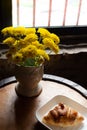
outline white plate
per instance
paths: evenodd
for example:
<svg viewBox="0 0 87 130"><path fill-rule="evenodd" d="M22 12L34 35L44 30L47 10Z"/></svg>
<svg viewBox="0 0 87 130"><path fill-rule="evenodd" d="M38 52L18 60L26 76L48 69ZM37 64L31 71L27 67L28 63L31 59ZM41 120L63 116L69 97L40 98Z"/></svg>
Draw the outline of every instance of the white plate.
<svg viewBox="0 0 87 130"><path fill-rule="evenodd" d="M40 122L49 129L54 130L87 130L87 108L78 103L71 99L65 96L59 95L57 96L56 96L53 98L43 106L37 110L36 115L37 118L39 122ZM75 109L79 112L84 116L84 120L82 124L78 126L72 126L64 128L63 128L56 126L47 125L42 122L42 119L45 114L52 108L57 104L59 103L60 102L66 103L65 104L70 106L71 107Z"/></svg>

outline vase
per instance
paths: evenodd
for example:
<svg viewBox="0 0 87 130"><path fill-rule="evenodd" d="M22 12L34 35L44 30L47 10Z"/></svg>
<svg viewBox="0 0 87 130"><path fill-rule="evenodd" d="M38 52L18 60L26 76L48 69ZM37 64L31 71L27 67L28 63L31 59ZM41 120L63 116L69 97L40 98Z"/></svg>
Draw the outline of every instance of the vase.
<svg viewBox="0 0 87 130"><path fill-rule="evenodd" d="M35 66L27 66L29 67L20 66L16 65L15 68L15 77L17 81L17 83L15 87L15 88L17 95L27 97L32 97L37 96L41 93L42 89L40 80L41 81L42 80L44 69L44 65L41 65L37 67Z"/></svg>

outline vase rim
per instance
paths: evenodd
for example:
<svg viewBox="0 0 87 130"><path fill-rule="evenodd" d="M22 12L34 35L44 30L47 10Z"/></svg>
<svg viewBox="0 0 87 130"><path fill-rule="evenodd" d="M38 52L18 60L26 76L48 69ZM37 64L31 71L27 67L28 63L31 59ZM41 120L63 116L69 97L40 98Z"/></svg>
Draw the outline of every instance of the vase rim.
<svg viewBox="0 0 87 130"><path fill-rule="evenodd" d="M28 68L28 67L32 68L36 67L37 68L41 66L43 66L43 64L41 64L37 66L23 66L18 64L14 65L20 67L24 67Z"/></svg>

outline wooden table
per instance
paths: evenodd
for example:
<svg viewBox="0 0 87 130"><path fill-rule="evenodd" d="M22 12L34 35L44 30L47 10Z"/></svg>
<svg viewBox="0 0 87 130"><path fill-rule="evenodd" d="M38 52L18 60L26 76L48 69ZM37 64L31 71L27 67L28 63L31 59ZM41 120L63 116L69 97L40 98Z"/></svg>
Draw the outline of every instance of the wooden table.
<svg viewBox="0 0 87 130"><path fill-rule="evenodd" d="M42 106L52 98L57 95L64 95L78 102L86 107L87 107L87 90L84 89L84 88L77 84L67 79L61 77L50 75L46 75L46 73L43 77L43 80L41 81L42 87L42 91L39 96L33 98L29 98L19 97L16 95L15 89L16 81L14 77L6 78L8 79L3 79L0 83L1 88L0 89L0 130L48 130L41 124L40 124L36 118L35 114L38 108Z"/></svg>

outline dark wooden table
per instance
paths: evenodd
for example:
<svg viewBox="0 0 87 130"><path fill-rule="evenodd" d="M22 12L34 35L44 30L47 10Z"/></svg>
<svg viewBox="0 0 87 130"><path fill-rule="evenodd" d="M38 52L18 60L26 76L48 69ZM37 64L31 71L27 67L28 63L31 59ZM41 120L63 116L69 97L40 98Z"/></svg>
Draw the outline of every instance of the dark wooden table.
<svg viewBox="0 0 87 130"><path fill-rule="evenodd" d="M72 99L78 102L86 107L87 107L87 90L86 90L81 86L77 84L76 83L64 78L56 76L44 74L43 79L41 82L42 86L42 91L39 96L31 98L18 97L16 94L15 89L16 81L14 77L7 78L0 81L0 118L0 130L46 130L48 129L41 124L37 120L35 115L38 108L42 106L52 98L57 95L64 95L71 98Z"/></svg>

